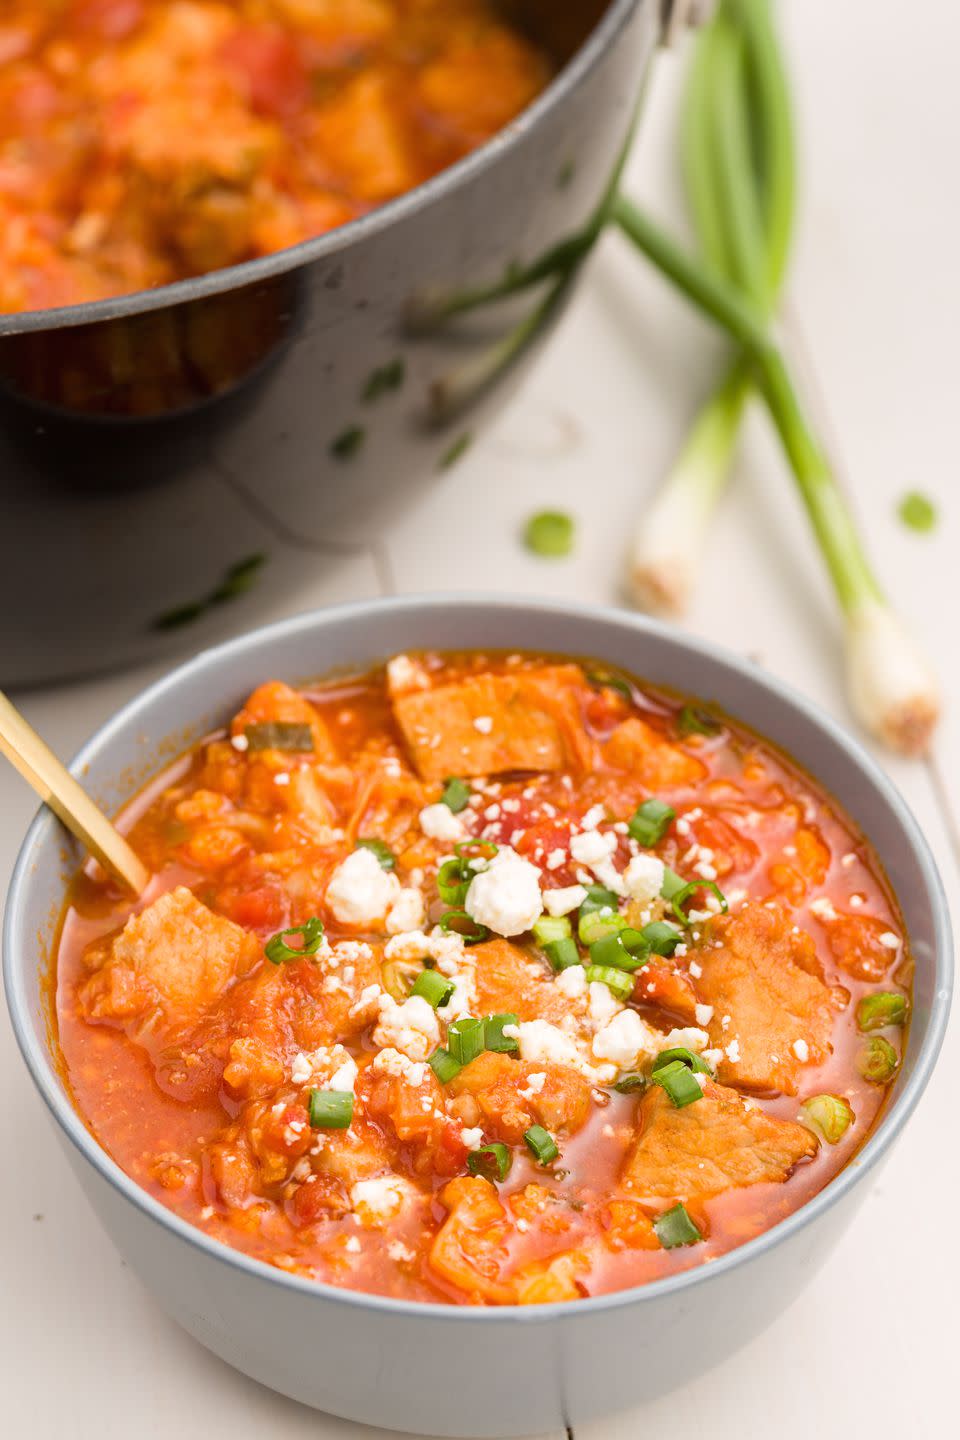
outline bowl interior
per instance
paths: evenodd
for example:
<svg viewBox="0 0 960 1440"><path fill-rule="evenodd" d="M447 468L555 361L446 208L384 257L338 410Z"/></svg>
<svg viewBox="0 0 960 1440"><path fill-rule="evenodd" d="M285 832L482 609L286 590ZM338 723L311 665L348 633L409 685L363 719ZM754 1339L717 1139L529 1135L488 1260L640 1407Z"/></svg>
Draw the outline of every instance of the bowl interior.
<svg viewBox="0 0 960 1440"><path fill-rule="evenodd" d="M901 797L870 758L828 718L750 664L705 643L680 636L653 622L612 611L590 610L547 601L461 596L437 596L362 603L295 617L205 652L149 689L106 724L79 754L71 767L102 806L112 813L137 791L148 776L205 731L224 722L256 683L269 677L298 682L333 671L364 669L403 649L513 648L593 657L621 667L644 679L713 702L787 751L837 799L872 842L901 905L916 962L914 1009L907 1055L883 1119L853 1165L781 1225L708 1267L715 1273L800 1224L856 1179L888 1146L918 1100L936 1058L948 1016L952 974L950 930L939 876L922 834ZM79 852L50 814L39 814L24 843L8 896L4 940L5 981L15 1032L39 1090L68 1136L129 1192L137 1189L98 1148L73 1110L55 1063L43 978L52 953L66 882L80 860ZM651 1291L690 1280L680 1276L644 1288ZM177 1228L169 1213L156 1205L155 1212ZM582 1304L617 1303L615 1295ZM139 1203L154 1207L151 1199L137 1191Z"/></svg>

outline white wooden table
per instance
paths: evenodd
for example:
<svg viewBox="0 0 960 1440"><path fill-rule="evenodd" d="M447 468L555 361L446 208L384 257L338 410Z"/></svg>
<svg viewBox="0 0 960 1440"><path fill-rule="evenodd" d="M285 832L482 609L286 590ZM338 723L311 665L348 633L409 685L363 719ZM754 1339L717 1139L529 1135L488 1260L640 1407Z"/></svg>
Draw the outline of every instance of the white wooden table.
<svg viewBox="0 0 960 1440"><path fill-rule="evenodd" d="M955 638L960 595L960 490L957 479L960 198L955 144L960 128L960 9L940 4L917 14L893 0L784 0L805 159L801 228L789 294L795 340L808 355L809 376L883 576L938 657L951 708L933 761L912 765L880 757L914 808L935 850L958 914L957 823L960 769L960 659ZM332 570L318 557L317 580L290 609L383 592L486 586L612 602L624 531L666 465L714 368L718 343L671 293L610 236L560 334L497 427L389 532ZM581 1431L580 1440L613 1440L650 1431L734 1440L769 1433L790 1440L817 1434L849 1440L877 1429L922 1439L955 1432L958 1148L955 1087L960 1040L954 1023L946 1056L913 1123L835 1259L770 1331L717 1372L648 1407ZM0 1022L0 1412L3 1434L106 1440L121 1436L345 1437L362 1431L288 1402L234 1373L167 1321L120 1262L66 1170L17 1054L5 1017ZM759 658L845 720L835 618L818 563L774 442L760 415L754 417L690 627ZM31 719L67 755L116 707L157 673L142 671L19 697ZM680 219L673 144L680 61L664 56L632 170L632 189L662 215ZM517 529L529 512L548 504L580 515L578 553L567 562L538 562L517 544ZM5 880L34 804L15 776L0 771L0 882ZM943 518L932 537L906 532L895 518L895 500L912 486L938 497Z"/></svg>

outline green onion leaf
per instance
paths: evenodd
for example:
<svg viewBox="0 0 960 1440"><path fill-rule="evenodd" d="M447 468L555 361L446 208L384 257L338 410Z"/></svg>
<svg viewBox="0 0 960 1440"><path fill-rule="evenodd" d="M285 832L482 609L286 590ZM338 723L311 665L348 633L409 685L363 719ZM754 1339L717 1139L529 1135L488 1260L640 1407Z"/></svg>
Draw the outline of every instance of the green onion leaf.
<svg viewBox="0 0 960 1440"><path fill-rule="evenodd" d="M417 978L410 992L411 996L418 996L425 999L433 1008L437 1009L447 1004L454 992L455 987L454 982L443 976L436 971L424 969Z"/></svg>
<svg viewBox="0 0 960 1440"><path fill-rule="evenodd" d="M641 932L653 952L664 957L672 956L682 939L682 935L675 927L664 921L655 921L644 926Z"/></svg>
<svg viewBox="0 0 960 1440"><path fill-rule="evenodd" d="M628 925L620 931L618 937L620 942L632 955L644 957L645 964L651 948L649 943L642 931Z"/></svg>
<svg viewBox="0 0 960 1440"><path fill-rule="evenodd" d="M439 458L437 466L438 470L443 471L449 469L459 461L469 448L472 442L472 436L470 432L463 432Z"/></svg>
<svg viewBox="0 0 960 1440"><path fill-rule="evenodd" d="M623 970L618 968L590 964L585 967L585 972L588 983L598 982L606 985L617 998L624 1000L628 999L634 990L634 982L632 976Z"/></svg>
<svg viewBox="0 0 960 1440"><path fill-rule="evenodd" d="M366 403L374 402L384 395L401 387L405 377L405 363L403 357L397 357L370 372L360 398Z"/></svg>
<svg viewBox="0 0 960 1440"><path fill-rule="evenodd" d="M265 722L245 726L244 732L249 751L254 752L272 749L291 752L314 752L314 736L310 724L279 722Z"/></svg>
<svg viewBox="0 0 960 1440"><path fill-rule="evenodd" d="M482 942L489 936L488 928L473 920L462 908L447 910L440 918L438 922L441 929L461 935L466 944L473 944Z"/></svg>
<svg viewBox="0 0 960 1440"><path fill-rule="evenodd" d="M324 933L323 922L315 915L300 925L288 928L278 933L265 943L264 950L267 959L276 965L287 962L300 960L317 952L323 939ZM302 946L297 949L286 944L286 937L300 935L303 941Z"/></svg>
<svg viewBox="0 0 960 1440"><path fill-rule="evenodd" d="M621 677L606 671L601 672L587 671L585 677L589 685L594 688L611 688L628 700L632 700L632 692L630 684Z"/></svg>
<svg viewBox="0 0 960 1440"><path fill-rule="evenodd" d="M546 1129L540 1125L536 1124L527 1129L524 1134L524 1140L532 1154L539 1164L546 1165L550 1163L558 1157L559 1151L555 1141Z"/></svg>
<svg viewBox="0 0 960 1440"><path fill-rule="evenodd" d="M840 1140L854 1119L854 1113L847 1099L831 1094L821 1094L807 1099L802 1102L801 1108L810 1126L819 1132L828 1143L835 1144Z"/></svg>
<svg viewBox="0 0 960 1440"><path fill-rule="evenodd" d="M543 947L546 954L554 971L558 972L580 963L580 954L576 941L571 938L566 938L555 941L549 942Z"/></svg>
<svg viewBox="0 0 960 1440"><path fill-rule="evenodd" d="M448 777L445 782L443 791L440 800L454 813L459 813L467 806L472 792L466 781L457 777Z"/></svg>
<svg viewBox="0 0 960 1440"><path fill-rule="evenodd" d="M483 1023L483 1031L484 1049L497 1053L516 1053L519 1049L519 1039L515 1036L506 1036L503 1032L506 1025L517 1027L518 1018L515 1013L505 1012L484 1017Z"/></svg>
<svg viewBox="0 0 960 1440"><path fill-rule="evenodd" d="M681 1202L670 1209L660 1214L654 1221L654 1228L663 1248L670 1249L688 1245L698 1242L704 1237Z"/></svg>
<svg viewBox="0 0 960 1440"><path fill-rule="evenodd" d="M452 1057L461 1067L465 1066L482 1053L485 1047L485 1025L482 1019L470 1017L462 1017L449 1026L447 1034L447 1046Z"/></svg>
<svg viewBox="0 0 960 1440"><path fill-rule="evenodd" d="M329 450L333 457L340 460L346 460L352 458L362 446L365 438L365 428L354 425L344 430L330 443Z"/></svg>
<svg viewBox="0 0 960 1440"><path fill-rule="evenodd" d="M629 972L642 968L648 962L649 948L645 948L639 953L632 953L626 948L620 935L612 935L604 937L590 945L590 964L594 966L605 966Z"/></svg>
<svg viewBox="0 0 960 1440"><path fill-rule="evenodd" d="M716 735L722 728L721 724L706 710L700 707L692 705L684 705L677 716L677 729L679 734L684 737L694 734L700 734L706 736Z"/></svg>
<svg viewBox="0 0 960 1440"><path fill-rule="evenodd" d="M872 1035L859 1052L857 1062L859 1072L868 1082L876 1084L886 1084L893 1078L899 1066L899 1058L895 1049L886 1039L878 1035Z"/></svg>
<svg viewBox="0 0 960 1440"><path fill-rule="evenodd" d="M652 1072L655 1076L657 1071L676 1062L681 1062L693 1071L710 1075L712 1074L709 1066L700 1056L685 1047L671 1047L659 1053L653 1063Z"/></svg>
<svg viewBox="0 0 960 1440"><path fill-rule="evenodd" d="M354 1096L352 1091L325 1090L316 1088L310 1090L308 1106L309 1122L313 1129L345 1129L350 1126L353 1114Z"/></svg>
<svg viewBox="0 0 960 1440"><path fill-rule="evenodd" d="M686 882L669 867L665 865L663 879L660 892L661 898L669 901L684 888Z"/></svg>
<svg viewBox="0 0 960 1440"><path fill-rule="evenodd" d="M394 869L396 864L396 856L387 844L378 838L370 837L360 837L356 842L355 848L369 849L375 856L383 870L390 871Z"/></svg>
<svg viewBox="0 0 960 1440"><path fill-rule="evenodd" d="M499 851L499 846L491 841L472 838L467 840L456 843L454 848L457 856L462 860L465 874L472 876L475 871L469 863L472 860L480 860L491 861Z"/></svg>
<svg viewBox="0 0 960 1440"><path fill-rule="evenodd" d="M906 996L892 992L877 992L862 997L857 1006L857 1024L861 1032L869 1032L888 1026L902 1026L906 1021L908 1009Z"/></svg>
<svg viewBox="0 0 960 1440"><path fill-rule="evenodd" d="M689 900L701 889L708 889L715 895L720 905L721 913L727 913L728 905L725 897L716 882L708 880L698 880L686 884L671 897L671 905L674 913L682 924L687 925L691 923L681 906Z"/></svg>
<svg viewBox="0 0 960 1440"><path fill-rule="evenodd" d="M587 894L578 911L580 916L596 911L616 911L619 903L619 898L613 891L599 885L593 884L585 887Z"/></svg>
<svg viewBox="0 0 960 1440"><path fill-rule="evenodd" d="M675 1108L682 1108L701 1099L703 1095L700 1085L689 1067L681 1060L674 1060L652 1071L652 1081L664 1088Z"/></svg>
<svg viewBox="0 0 960 1440"><path fill-rule="evenodd" d="M571 937L572 931L571 922L567 916L552 917L544 914L534 924L532 928L533 935L538 944L544 946L551 942Z"/></svg>
<svg viewBox="0 0 960 1440"><path fill-rule="evenodd" d="M581 907L578 922L578 935L582 943L589 946L606 937L617 934L629 926L625 916L621 916L615 908L609 912L594 909L585 913Z"/></svg>
<svg viewBox="0 0 960 1440"><path fill-rule="evenodd" d="M646 1077L638 1073L626 1073L620 1077L613 1087L616 1092L623 1094L630 1094L644 1091L648 1085Z"/></svg>
<svg viewBox="0 0 960 1440"><path fill-rule="evenodd" d="M506 1180L512 1164L512 1155L506 1145L500 1142L490 1142L469 1154L467 1162L470 1173L487 1179L494 1182Z"/></svg>
<svg viewBox="0 0 960 1440"><path fill-rule="evenodd" d="M462 862L459 858L451 858L441 865L437 874L437 887L440 898L448 905L462 907L472 877L464 878Z"/></svg>
<svg viewBox="0 0 960 1440"><path fill-rule="evenodd" d="M427 1060L439 1083L446 1084L458 1074L462 1066L445 1047L438 1047Z"/></svg>
<svg viewBox="0 0 960 1440"><path fill-rule="evenodd" d="M573 549L575 529L573 518L566 513L555 511L542 511L530 517L526 524L523 535L524 543L531 552L545 558L558 558L568 556Z"/></svg>
<svg viewBox="0 0 960 1440"><path fill-rule="evenodd" d="M647 848L657 845L662 839L676 815L674 808L655 798L649 798L637 808L628 824L628 833L639 844Z"/></svg>

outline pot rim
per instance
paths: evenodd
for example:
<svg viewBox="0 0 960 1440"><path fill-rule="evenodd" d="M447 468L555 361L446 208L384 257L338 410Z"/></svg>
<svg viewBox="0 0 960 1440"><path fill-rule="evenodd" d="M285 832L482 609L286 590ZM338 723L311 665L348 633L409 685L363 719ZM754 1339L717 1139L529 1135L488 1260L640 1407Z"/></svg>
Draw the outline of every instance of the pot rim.
<svg viewBox="0 0 960 1440"><path fill-rule="evenodd" d="M419 185L366 214L322 234L262 257L153 288L98 301L0 315L0 336L31 333L124 318L198 300L256 283L325 259L332 259L356 242L362 242L445 197L497 163L501 156L521 143L581 82L615 43L633 11L656 0L609 0L607 8L588 36L546 88L521 113L479 147Z"/></svg>
<svg viewBox="0 0 960 1440"><path fill-rule="evenodd" d="M819 730L887 803L919 865L932 911L934 935L934 998L925 1035L910 1076L892 1096L873 1133L842 1171L805 1204L762 1234L710 1262L643 1285L579 1300L534 1306L468 1307L398 1299L350 1290L287 1273L216 1240L167 1209L136 1184L100 1146L62 1090L47 1047L33 1032L26 976L33 944L25 916L33 872L44 849L57 844L61 834L55 815L41 808L32 822L20 850L9 885L3 931L4 985L15 1038L34 1082L56 1123L101 1178L148 1218L214 1260L264 1281L315 1299L407 1319L443 1320L446 1324L542 1324L616 1310L713 1283L733 1269L753 1263L815 1221L848 1194L878 1164L902 1130L926 1088L942 1044L949 1016L953 979L952 933L942 880L924 834L896 787L862 746L828 715L788 684L711 641L678 632L656 620L617 609L521 595L474 592L441 592L360 601L303 613L263 626L203 651L160 678L114 713L81 748L68 767L78 779L124 730L134 727L157 701L200 677L209 664L259 653L264 645L352 622L374 623L387 612L404 611L412 618L451 608L509 614L520 608L554 621L581 619L657 637L662 642L708 660L773 693Z"/></svg>

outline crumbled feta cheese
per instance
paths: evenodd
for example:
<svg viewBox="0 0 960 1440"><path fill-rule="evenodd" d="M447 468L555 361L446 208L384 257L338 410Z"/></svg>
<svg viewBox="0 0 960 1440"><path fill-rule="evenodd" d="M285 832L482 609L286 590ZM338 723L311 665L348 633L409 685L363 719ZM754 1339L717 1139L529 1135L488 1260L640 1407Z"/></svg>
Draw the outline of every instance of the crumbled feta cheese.
<svg viewBox="0 0 960 1440"><path fill-rule="evenodd" d="M428 1002L420 996L410 996L399 1005L387 992L380 994L378 1003L379 1019L373 1034L374 1043L385 1048L394 1048L415 1061L425 1060L439 1042L440 1038L439 1026L435 1012Z"/></svg>
<svg viewBox="0 0 960 1440"><path fill-rule="evenodd" d="M583 966L575 964L564 968L558 975L555 982L557 986L568 998L575 999L584 996L587 990L586 972Z"/></svg>
<svg viewBox="0 0 960 1440"><path fill-rule="evenodd" d="M797 1059L805 1064L809 1059L809 1045L804 1039L798 1038L793 1042L792 1047L793 1052Z"/></svg>
<svg viewBox="0 0 960 1440"><path fill-rule="evenodd" d="M698 979L702 977L702 968L697 961L691 960L688 967L689 973L693 979ZM676 953L682 947L678 946ZM684 947L684 953L686 953L686 947Z"/></svg>
<svg viewBox="0 0 960 1440"><path fill-rule="evenodd" d="M855 852L846 852L841 858L841 864L844 868L848 868L855 864L858 858Z"/></svg>
<svg viewBox="0 0 960 1440"><path fill-rule="evenodd" d="M618 845L617 836L611 832L602 833L596 830L586 830L572 837L570 843L570 854L577 863L588 867L597 880L618 895L624 893L624 881L611 859Z"/></svg>
<svg viewBox="0 0 960 1440"><path fill-rule="evenodd" d="M739 1062L741 1055L740 1047L738 1039L734 1038L725 1048L725 1053L728 1059L733 1063Z"/></svg>
<svg viewBox="0 0 960 1440"><path fill-rule="evenodd" d="M241 733L233 736L231 739L231 744L237 751L242 753L247 751L249 747L249 739L245 734Z"/></svg>
<svg viewBox="0 0 960 1440"><path fill-rule="evenodd" d="M313 1071L312 1064L305 1054L299 1052L292 1060L290 1077L293 1084L300 1085L307 1083L311 1078Z"/></svg>
<svg viewBox="0 0 960 1440"><path fill-rule="evenodd" d="M274 783L279 786L285 786L290 784L290 776L288 772L279 772L274 774Z"/></svg>
<svg viewBox="0 0 960 1440"><path fill-rule="evenodd" d="M459 815L455 814L445 803L439 802L423 807L419 815L419 821L422 832L429 838L448 843L460 841L466 837L467 831Z"/></svg>
<svg viewBox="0 0 960 1440"><path fill-rule="evenodd" d="M899 948L900 944L900 939L893 931L885 931L878 936L878 941L880 945L891 950L895 950Z"/></svg>
<svg viewBox="0 0 960 1440"><path fill-rule="evenodd" d="M591 1020L598 1025L603 1025L623 1008L622 1002L616 997L608 986L598 981L592 981L589 986L589 1012Z"/></svg>
<svg viewBox="0 0 960 1440"><path fill-rule="evenodd" d="M353 1235L347 1238L344 1245L345 1251L352 1253L358 1253L361 1249L361 1242L357 1236Z"/></svg>
<svg viewBox="0 0 960 1440"><path fill-rule="evenodd" d="M362 846L354 851L335 869L327 888L326 899L335 918L343 924L371 927L382 920L398 895L401 887L396 876L384 870L371 850Z"/></svg>
<svg viewBox="0 0 960 1440"><path fill-rule="evenodd" d="M605 817L606 811L603 804L598 803L589 809L582 818L580 825L583 830L595 830Z"/></svg>
<svg viewBox="0 0 960 1440"><path fill-rule="evenodd" d="M402 888L388 911L386 919L386 929L389 934L393 935L418 929L423 923L425 916L424 898L418 888Z"/></svg>
<svg viewBox="0 0 960 1440"><path fill-rule="evenodd" d="M493 719L489 716L479 716L474 718L473 723L474 728L480 733L486 735L491 734L493 727Z"/></svg>
<svg viewBox="0 0 960 1440"><path fill-rule="evenodd" d="M502 847L485 869L475 875L465 897L464 908L472 919L499 935L509 937L529 930L542 913L543 906L540 888L540 873L537 867L508 847Z"/></svg>
<svg viewBox="0 0 960 1440"><path fill-rule="evenodd" d="M375 1005L382 994L381 987L375 983L371 983L362 990L357 1000L351 1007L349 1013L351 1018L357 1017Z"/></svg>
<svg viewBox="0 0 960 1440"><path fill-rule="evenodd" d="M561 848L556 848L548 854L546 861L546 869L551 870L558 869L566 863L568 856L566 851ZM506 808L506 801L503 806Z"/></svg>
<svg viewBox="0 0 960 1440"><path fill-rule="evenodd" d="M701 859L693 867L695 873L705 880L712 881L716 881L718 872L716 868L712 863Z"/></svg>
<svg viewBox="0 0 960 1440"><path fill-rule="evenodd" d="M699 1003L695 1005L695 1018L698 1026L703 1026L708 1025L713 1016L714 1007L708 1004Z"/></svg>
<svg viewBox="0 0 960 1440"><path fill-rule="evenodd" d="M526 1086L520 1089L518 1093L525 1099L530 1099L542 1093L547 1078L545 1072L533 1072L528 1076Z"/></svg>
<svg viewBox="0 0 960 1440"><path fill-rule="evenodd" d="M812 901L809 907L812 913L822 920L832 921L837 918L836 912L831 900L827 897L819 897Z"/></svg>
<svg viewBox="0 0 960 1440"><path fill-rule="evenodd" d="M411 1060L407 1055L392 1047L388 1047L378 1052L372 1063L372 1068L376 1073L399 1079L414 1088L418 1088L422 1084L427 1068L425 1063Z"/></svg>
<svg viewBox="0 0 960 1440"><path fill-rule="evenodd" d="M662 1038L658 1032L644 1022L635 1010L625 1008L608 1021L593 1038L592 1051L597 1059L610 1061L621 1070L634 1066L642 1056L654 1056L662 1046Z"/></svg>
<svg viewBox="0 0 960 1440"><path fill-rule="evenodd" d="M543 903L548 914L552 916L563 916L578 908L587 897L587 890L580 884L559 889L547 890L543 891Z"/></svg>
<svg viewBox="0 0 960 1440"><path fill-rule="evenodd" d="M663 863L656 855L642 853L631 858L623 875L623 882L627 895L641 903L646 903L659 897L663 885L665 868Z"/></svg>
<svg viewBox="0 0 960 1440"><path fill-rule="evenodd" d="M473 968L457 972L448 968L444 973L448 979L453 981L453 991L446 1004L438 1008L438 1014L446 1023L474 1013L475 992L474 973Z"/></svg>
<svg viewBox="0 0 960 1440"><path fill-rule="evenodd" d="M401 1210L408 1188L407 1183L400 1177L389 1175L358 1181L352 1186L350 1194L352 1206L363 1221L374 1224L393 1218Z"/></svg>
<svg viewBox="0 0 960 1440"><path fill-rule="evenodd" d="M461 1139L468 1150L475 1150L483 1144L484 1135L482 1127L474 1127L472 1128L464 1128L461 1132Z"/></svg>
<svg viewBox="0 0 960 1440"><path fill-rule="evenodd" d="M853 893L849 898L849 903L852 908L861 908L865 902L863 894Z"/></svg>
<svg viewBox="0 0 960 1440"><path fill-rule="evenodd" d="M397 695L418 689L429 688L429 680L422 667L405 654L400 654L389 659L386 667L388 686L391 695Z"/></svg>
<svg viewBox="0 0 960 1440"><path fill-rule="evenodd" d="M408 1247L401 1240L392 1240L387 1246L387 1252L390 1258L396 1262L411 1262L415 1257L415 1251Z"/></svg>
<svg viewBox="0 0 960 1440"><path fill-rule="evenodd" d="M484 811L484 818L491 822L496 821L500 818L501 812L501 807L499 803L493 801Z"/></svg>
<svg viewBox="0 0 960 1440"><path fill-rule="evenodd" d="M324 1088L337 1091L348 1091L353 1092L358 1073L358 1068L355 1060L348 1055L325 1083Z"/></svg>
<svg viewBox="0 0 960 1440"><path fill-rule="evenodd" d="M661 1037L661 1048L685 1048L699 1054L708 1043L709 1037L704 1030L690 1026L671 1029L665 1037Z"/></svg>

